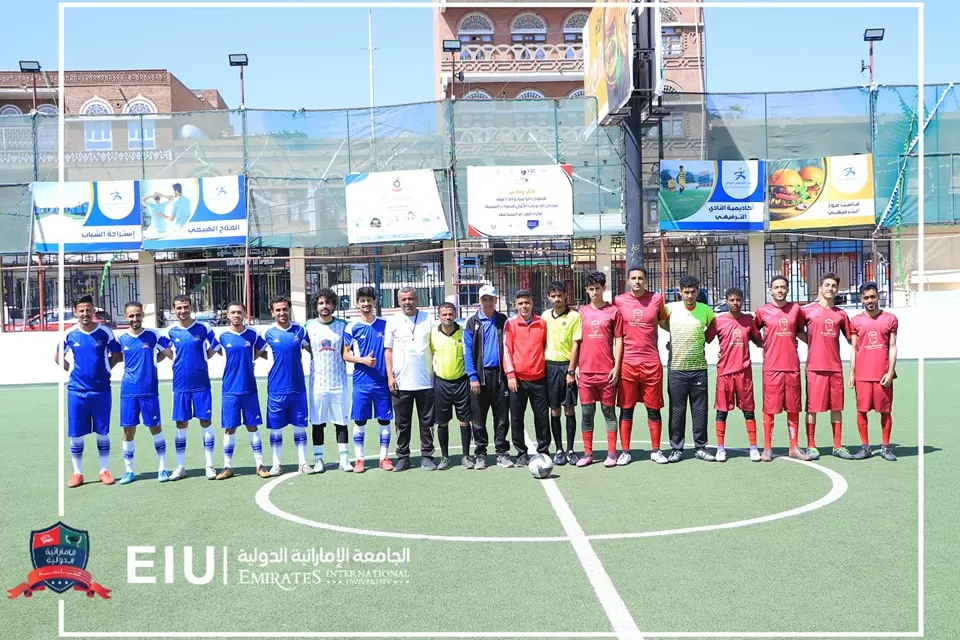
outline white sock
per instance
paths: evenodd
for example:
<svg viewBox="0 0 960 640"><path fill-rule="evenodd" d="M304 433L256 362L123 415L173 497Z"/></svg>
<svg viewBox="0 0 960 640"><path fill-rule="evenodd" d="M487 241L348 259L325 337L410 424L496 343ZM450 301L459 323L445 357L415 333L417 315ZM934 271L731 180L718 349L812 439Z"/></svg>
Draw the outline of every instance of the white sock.
<svg viewBox="0 0 960 640"><path fill-rule="evenodd" d="M232 468L232 461L235 445L235 435L233 434L224 433L223 440L224 468Z"/></svg>
<svg viewBox="0 0 960 640"><path fill-rule="evenodd" d="M293 430L294 432L294 440L298 458L298 466L302 467L302 466L306 465L307 443L307 436L305 428L295 426Z"/></svg>
<svg viewBox="0 0 960 640"><path fill-rule="evenodd" d="M355 451L355 460L363 460L364 454L365 426L355 425L353 431L353 439Z"/></svg>
<svg viewBox="0 0 960 640"><path fill-rule="evenodd" d="M128 441L124 440L122 443L122 448L125 472L133 473L133 463L135 448L135 441Z"/></svg>
<svg viewBox="0 0 960 640"><path fill-rule="evenodd" d="M214 467L214 456L215 438L213 432L212 426L207 427L201 427L202 434L202 438L206 467Z"/></svg>
<svg viewBox="0 0 960 640"><path fill-rule="evenodd" d="M166 441L162 432L153 436L155 451L158 458L158 471L166 470Z"/></svg>
<svg viewBox="0 0 960 640"><path fill-rule="evenodd" d="M275 466L280 465L283 441L282 436L282 430L278 429L270 430L270 443L272 458L272 465Z"/></svg>
<svg viewBox="0 0 960 640"><path fill-rule="evenodd" d="M70 439L70 448L72 465L74 474L82 475L82 463L84 447L84 441L82 437L79 438L75 437Z"/></svg>
<svg viewBox="0 0 960 640"><path fill-rule="evenodd" d="M185 454L187 442L186 433L186 429L177 428L175 434L175 451L177 466L180 467L185 467Z"/></svg>
<svg viewBox="0 0 960 640"><path fill-rule="evenodd" d="M111 443L108 435L103 435L97 434L97 446L99 455L100 469L101 472L108 470L110 449Z"/></svg>
<svg viewBox="0 0 960 640"><path fill-rule="evenodd" d="M314 460L317 461L323 459L323 453L324 445L314 445L313 448Z"/></svg>
<svg viewBox="0 0 960 640"><path fill-rule="evenodd" d="M262 441L258 429L257 431L249 432L249 440L254 457L256 467L262 467L263 465Z"/></svg>
<svg viewBox="0 0 960 640"><path fill-rule="evenodd" d="M348 462L348 443L338 443L338 449L340 460L343 462Z"/></svg>
<svg viewBox="0 0 960 640"><path fill-rule="evenodd" d="M389 456L388 452L391 436L391 429L390 425L380 425L379 433L380 439L380 459L383 460Z"/></svg>

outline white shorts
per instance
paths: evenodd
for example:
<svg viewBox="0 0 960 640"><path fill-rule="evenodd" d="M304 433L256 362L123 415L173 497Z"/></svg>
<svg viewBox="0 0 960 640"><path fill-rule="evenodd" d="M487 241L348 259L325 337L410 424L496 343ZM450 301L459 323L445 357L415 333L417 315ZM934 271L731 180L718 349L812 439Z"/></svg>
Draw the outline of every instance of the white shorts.
<svg viewBox="0 0 960 640"><path fill-rule="evenodd" d="M320 424L329 423L343 425L347 425L348 408L347 389L333 391L313 391L310 396L309 411L311 424Z"/></svg>

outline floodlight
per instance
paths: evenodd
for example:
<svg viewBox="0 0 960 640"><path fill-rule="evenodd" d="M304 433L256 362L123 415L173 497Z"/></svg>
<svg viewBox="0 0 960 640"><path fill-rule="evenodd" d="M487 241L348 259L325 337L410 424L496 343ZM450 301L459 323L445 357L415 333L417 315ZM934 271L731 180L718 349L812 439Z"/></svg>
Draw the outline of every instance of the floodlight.
<svg viewBox="0 0 960 640"><path fill-rule="evenodd" d="M20 61L19 63L20 71L26 73L37 73L41 71L41 64L37 61Z"/></svg>
<svg viewBox="0 0 960 640"><path fill-rule="evenodd" d="M865 30L863 39L867 42L882 41L884 37L885 29L881 28L874 28Z"/></svg>
<svg viewBox="0 0 960 640"><path fill-rule="evenodd" d="M462 45L461 41L458 39L451 40L443 40L442 45L442 50L445 52L456 52L461 51Z"/></svg>
<svg viewBox="0 0 960 640"><path fill-rule="evenodd" d="M247 54L229 54L228 58L230 66L238 66L242 67L248 65L248 58Z"/></svg>

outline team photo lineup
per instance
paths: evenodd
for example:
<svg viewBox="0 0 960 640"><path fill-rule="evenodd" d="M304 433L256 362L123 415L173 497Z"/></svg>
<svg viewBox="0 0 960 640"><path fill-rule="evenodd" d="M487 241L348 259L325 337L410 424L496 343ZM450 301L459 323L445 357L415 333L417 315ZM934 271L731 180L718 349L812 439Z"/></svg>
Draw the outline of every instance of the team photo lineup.
<svg viewBox="0 0 960 640"><path fill-rule="evenodd" d="M750 461L772 461L775 416L785 412L790 457L802 461L818 460L817 415L829 414L834 457L858 460L872 457L867 414L880 413L882 458L896 461L890 443L898 325L896 316L880 308L877 283L867 282L858 287L865 310L852 317L833 303L840 281L833 273L820 277L817 300L806 305L788 302L788 279L776 275L769 283L770 300L752 314L742 311L744 292L735 286L724 292L728 311L717 313L697 299L701 282L691 275L679 279L680 301L666 302L662 294L647 290L644 268L629 269L629 290L606 303L606 274L597 270L584 275L587 303L572 309L564 282L549 284L549 307L538 317L530 291L516 291L512 318L496 310L499 295L492 285L479 288L480 308L460 326L455 304L441 303L438 323L420 308L412 286L398 291L400 313L387 318L376 316L376 290L365 285L356 292L357 318L348 322L334 315L340 296L322 288L313 299L314 318L301 325L292 321L290 299L277 295L269 305L275 324L260 331L245 325L246 309L239 301L226 306L229 327L220 334L192 318L191 298L181 294L174 299L175 325L163 331L143 327L143 305L130 301L124 310L130 329L118 335L97 322L89 295L73 302L78 325L67 333L54 358L69 374L67 385L67 432L73 469L67 487L81 487L85 436L96 435L100 484L115 484L110 468L111 369L123 362L119 411L124 469L118 484L134 482L135 433L141 423L152 434L159 483L184 479L188 427L192 419L199 421L208 480L232 478L238 428L245 427L258 477L282 476L283 428L292 426L299 474L324 473L324 427L334 425L339 471L364 473L367 422L377 420L380 470L398 472L411 468L411 441L414 407L419 427L421 469L450 469L449 422L457 417L464 469L485 470L491 452L498 467L528 467L537 478L549 477L554 466L594 464L594 431L598 402L606 436L605 468L632 463L632 434L637 404L645 408L650 440L649 460L660 465L684 459L687 407L691 410L695 458L724 463L729 457L724 445L728 413L740 409L747 427ZM220 422L222 463L218 472L208 359L224 357ZM709 390L705 344L720 342L714 396L716 452L708 451ZM860 446L853 454L844 446L841 419L847 388L854 390ZM270 360L265 414L272 464L265 464L260 428L265 424L253 365L258 357ZM762 449L759 445L750 343L762 350ZM159 396L157 362L172 360L173 396L169 410ZM663 446L664 371L659 345L659 331L669 333L667 349L668 442ZM162 423L168 409L174 424L175 461L170 472ZM537 453L528 453L525 421L528 403L532 412ZM840 351L841 337L850 344L849 374L845 379ZM580 404L582 452L576 451L576 404ZM806 412L806 449L800 449L800 412ZM798 340L808 344L802 381ZM487 415L493 413L493 447L490 451ZM308 455L307 427L312 428L312 460ZM309 374L304 373L302 352L310 355ZM389 452L394 427L397 435L393 459ZM354 367L349 386L347 363Z"/></svg>

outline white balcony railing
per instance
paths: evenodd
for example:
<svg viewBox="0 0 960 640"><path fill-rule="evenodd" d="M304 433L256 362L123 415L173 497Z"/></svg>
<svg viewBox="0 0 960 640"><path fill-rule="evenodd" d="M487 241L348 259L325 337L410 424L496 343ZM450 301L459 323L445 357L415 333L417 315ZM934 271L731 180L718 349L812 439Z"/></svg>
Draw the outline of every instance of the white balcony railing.
<svg viewBox="0 0 960 640"><path fill-rule="evenodd" d="M456 60L456 71L461 71L467 74L473 73L548 72L582 72L584 67L583 62L583 46L579 44L532 44L498 45L485 44L483 45L464 45ZM442 70L449 74L453 71L451 59L445 58L442 62Z"/></svg>
<svg viewBox="0 0 960 640"><path fill-rule="evenodd" d="M31 126L24 126L20 124L16 126L5 126L1 119L0 122L0 152L8 152L33 151L33 134Z"/></svg>

